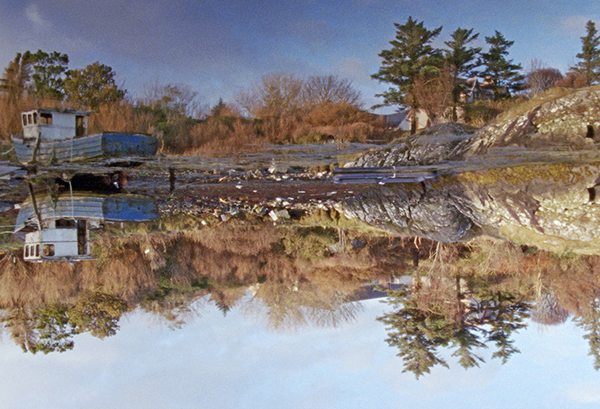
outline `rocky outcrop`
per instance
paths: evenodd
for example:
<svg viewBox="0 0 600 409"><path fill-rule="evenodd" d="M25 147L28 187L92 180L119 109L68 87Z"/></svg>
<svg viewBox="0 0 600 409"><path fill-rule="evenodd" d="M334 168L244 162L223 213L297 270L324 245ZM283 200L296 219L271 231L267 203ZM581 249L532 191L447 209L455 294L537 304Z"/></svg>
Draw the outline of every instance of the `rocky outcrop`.
<svg viewBox="0 0 600 409"><path fill-rule="evenodd" d="M565 89L554 89L543 95L518 106L501 115L494 121L478 130L463 124L449 123L433 126L391 148L376 150L367 153L355 161L348 163L343 167L367 167L429 165L448 161L465 159L470 156L486 154L491 148L520 147L530 150L575 150L596 149L596 142L600 142L600 85L579 90Z"/></svg>
<svg viewBox="0 0 600 409"><path fill-rule="evenodd" d="M450 123L444 123L427 128L418 134L398 143L391 148L375 150L366 153L355 161L348 163L343 167L375 167L398 166L428 165L437 163L443 160L447 160L460 157L454 154L456 148L472 138L477 129L464 124Z"/></svg>
<svg viewBox="0 0 600 409"><path fill-rule="evenodd" d="M492 147L520 146L534 150L539 149L566 150L595 148L594 142L600 140L600 85L579 90L554 89L543 95L514 108L503 114L492 123L481 128L468 143L459 148L465 155L481 154L485 153Z"/></svg>

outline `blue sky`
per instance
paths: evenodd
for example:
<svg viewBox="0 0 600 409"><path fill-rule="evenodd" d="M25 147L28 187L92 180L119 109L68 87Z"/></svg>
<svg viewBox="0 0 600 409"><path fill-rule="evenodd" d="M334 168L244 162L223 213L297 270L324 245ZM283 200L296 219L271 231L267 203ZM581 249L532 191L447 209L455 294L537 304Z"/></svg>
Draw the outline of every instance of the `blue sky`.
<svg viewBox="0 0 600 409"><path fill-rule="evenodd" d="M473 28L480 33L481 43L496 30L515 43L509 57L526 67L534 57L564 72L576 61L575 56L580 50L586 20L600 21L600 2L587 0L489 1L460 0L456 1L360 0L325 1L267 0L260 1L240 0L154 0L150 1L136 0L38 0L30 1L0 0L0 65L4 68L17 52L31 50L58 51L70 55L70 68L81 68L96 61L112 66L123 86L135 97L142 96L143 86L157 81L167 84L185 84L199 94L199 102L212 105L222 97L225 101L233 101L238 93L254 84L265 74L289 72L300 77L335 74L351 80L362 95L367 106L380 102L374 95L385 88L369 77L379 68L378 53L389 45L395 34L394 23L404 23L410 15L432 29L443 25L437 46L441 45L457 27Z"/></svg>

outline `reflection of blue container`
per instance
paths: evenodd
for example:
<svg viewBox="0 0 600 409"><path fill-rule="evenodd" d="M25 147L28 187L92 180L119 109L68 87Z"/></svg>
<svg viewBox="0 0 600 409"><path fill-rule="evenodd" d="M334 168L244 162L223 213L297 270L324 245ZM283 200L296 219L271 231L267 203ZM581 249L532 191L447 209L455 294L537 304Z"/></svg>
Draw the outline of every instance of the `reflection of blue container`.
<svg viewBox="0 0 600 409"><path fill-rule="evenodd" d="M43 229L47 222L60 219L73 220L86 220L88 227L94 228L99 227L106 221L127 222L127 221L138 222L153 220L159 218L158 207L154 198L142 196L124 194L108 195L76 192L73 194L65 193L56 198L46 195L35 196ZM37 220L30 198L21 205L14 231L16 235L20 232L38 230Z"/></svg>
<svg viewBox="0 0 600 409"><path fill-rule="evenodd" d="M155 200L149 197L125 195L107 196L103 202L102 207L104 218L108 221L127 221L140 222L158 219L158 207Z"/></svg>

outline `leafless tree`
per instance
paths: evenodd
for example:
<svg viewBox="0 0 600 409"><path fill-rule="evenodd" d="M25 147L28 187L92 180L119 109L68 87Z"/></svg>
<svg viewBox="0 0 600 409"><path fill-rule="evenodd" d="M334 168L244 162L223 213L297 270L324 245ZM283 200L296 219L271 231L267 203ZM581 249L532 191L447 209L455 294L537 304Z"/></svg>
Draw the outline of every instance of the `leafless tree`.
<svg viewBox="0 0 600 409"><path fill-rule="evenodd" d="M248 91L243 92L238 96L237 101L251 116L259 118L278 118L297 114L302 109L302 97L303 81L290 74L271 74L262 77L261 82L253 87Z"/></svg>
<svg viewBox="0 0 600 409"><path fill-rule="evenodd" d="M526 84L531 96L533 97L542 93L555 86L556 83L564 77L558 69L547 67L544 63L537 59L533 59L530 64L528 72L526 75Z"/></svg>
<svg viewBox="0 0 600 409"><path fill-rule="evenodd" d="M352 82L334 75L326 76L313 76L308 79L305 84L303 94L306 105L312 107L321 104L343 104L360 105L360 92L354 89Z"/></svg>

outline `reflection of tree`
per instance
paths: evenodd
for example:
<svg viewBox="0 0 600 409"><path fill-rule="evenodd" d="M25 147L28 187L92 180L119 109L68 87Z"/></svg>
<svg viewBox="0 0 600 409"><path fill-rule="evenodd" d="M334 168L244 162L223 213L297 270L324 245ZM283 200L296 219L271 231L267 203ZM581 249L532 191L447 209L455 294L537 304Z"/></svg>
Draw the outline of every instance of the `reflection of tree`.
<svg viewBox="0 0 600 409"><path fill-rule="evenodd" d="M489 293L479 295L491 303L490 309L491 317L489 321L489 327L486 331L486 335L487 341L494 343L496 349L491 358L499 358L504 365L512 354L521 352L514 345L514 340L510 337L519 330L527 326L522 322L529 317L529 312L530 308L528 304L518 301L513 294L506 292L487 292Z"/></svg>
<svg viewBox="0 0 600 409"><path fill-rule="evenodd" d="M594 358L594 367L596 370L600 370L600 300L597 295L590 301L589 306L582 314L575 319L576 324L584 330L585 334L583 338L587 340L589 345L589 353L587 354Z"/></svg>
<svg viewBox="0 0 600 409"><path fill-rule="evenodd" d="M431 367L440 364L447 367L447 363L435 353L438 347L448 345L448 324L442 315L429 311L420 310L415 303L415 299L407 289L401 289L388 291L389 300L384 301L394 307L394 312L386 314L378 319L387 326L388 334L386 341L390 346L394 346L399 349L398 356L402 357L404 364L404 372L409 371L414 373L417 378L425 373L429 373Z"/></svg>
<svg viewBox="0 0 600 409"><path fill-rule="evenodd" d="M77 328L77 333L86 332L90 332L94 337L103 338L115 335L118 328L118 322L121 316L127 309L127 305L119 298L115 296L97 291L82 291L79 296L73 307L69 309L68 313L69 323Z"/></svg>
<svg viewBox="0 0 600 409"><path fill-rule="evenodd" d="M22 307L5 310L3 315L0 320L9 330L13 339L24 351L33 353L42 352L46 354L50 352L62 352L72 349L74 345L72 337L75 332L75 328L69 324L67 316L67 308L61 304L56 304L39 308L33 309Z"/></svg>
<svg viewBox="0 0 600 409"><path fill-rule="evenodd" d="M118 327L118 322L123 312L127 311L127 305L117 297L96 291L82 291L73 305L69 306L65 304L58 303L34 307L17 307L9 309L5 309L0 317L0 321L9 331L15 342L26 352L37 353L63 352L74 348L73 335L89 331L94 336L100 338L114 335Z"/></svg>
<svg viewBox="0 0 600 409"><path fill-rule="evenodd" d="M542 277L541 271L539 271L536 279L534 282L536 302L532 311L532 320L541 324L548 325L553 325L562 323L566 321L569 315L568 311L561 307L551 287L544 284Z"/></svg>
<svg viewBox="0 0 600 409"><path fill-rule="evenodd" d="M277 329L295 328L311 324L322 327L334 327L340 324L354 319L361 306L357 303L351 302L351 297L336 291L323 291L318 287L305 283L275 283L267 282L259 287L254 299L263 301L259 304L252 302L247 307L264 307L267 311L261 311L266 317L270 326Z"/></svg>
<svg viewBox="0 0 600 409"><path fill-rule="evenodd" d="M416 286L412 292L406 288L388 291L389 298L385 302L393 306L393 311L377 319L384 323L388 332L386 343L399 349L398 355L404 360L404 372L409 371L414 373L417 378L430 371L434 365L448 366L447 362L437 354L440 347L447 347L454 350L452 354L465 369L478 365L485 360L476 351L486 347L486 342L494 343L496 350L491 358L500 358L504 364L512 354L519 351L514 346L511 334L526 325L521 322L528 316L528 306L515 300L511 295L503 293L489 293L485 300L472 303L461 316L455 316L456 309L445 307L448 303L440 302L433 297L429 303L423 304L424 293L429 289ZM456 285L457 298L460 302L460 287Z"/></svg>

